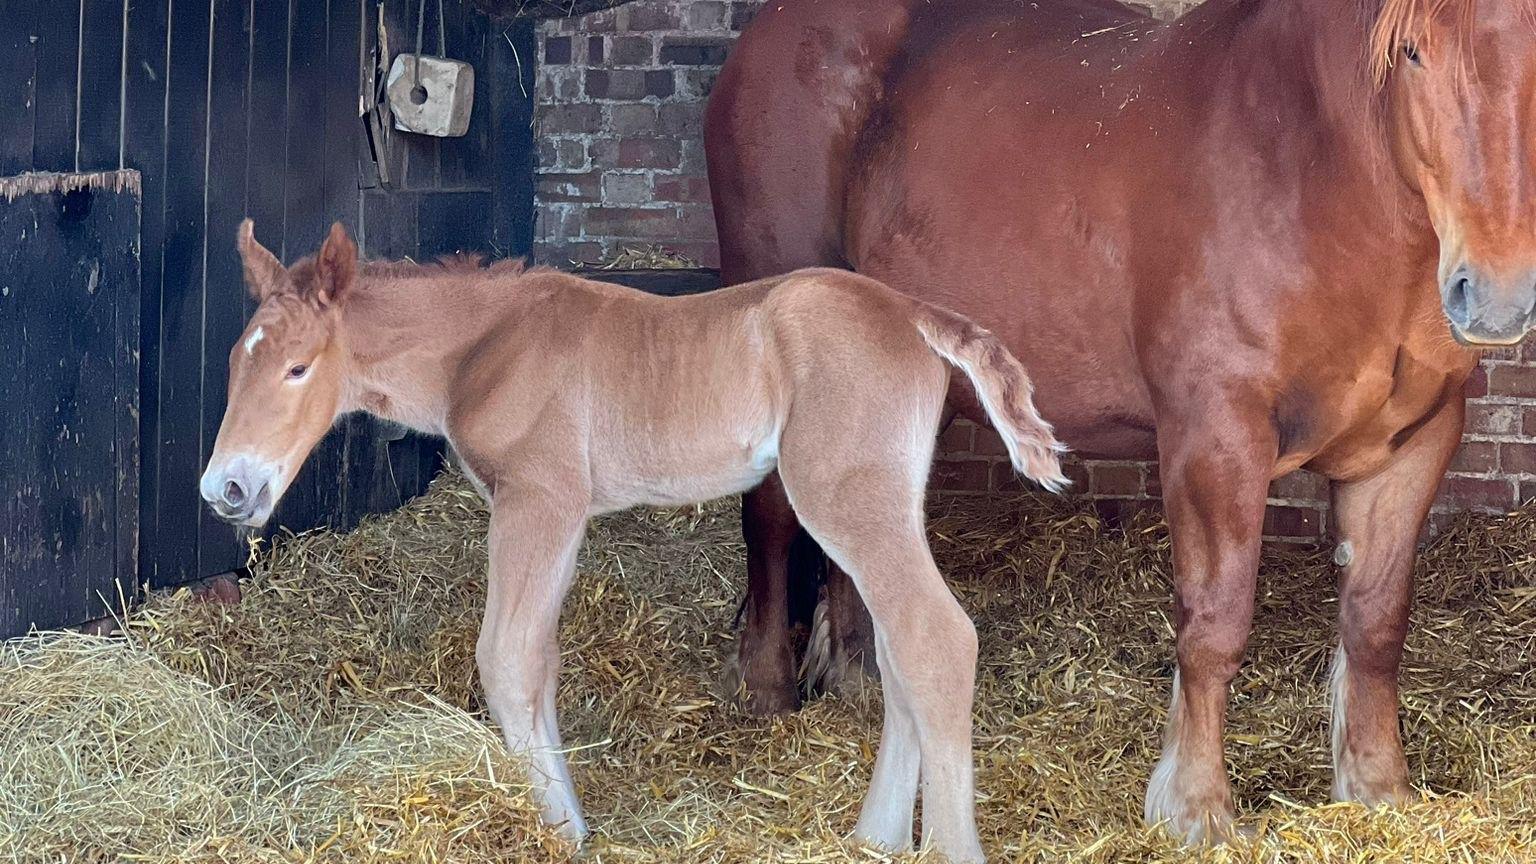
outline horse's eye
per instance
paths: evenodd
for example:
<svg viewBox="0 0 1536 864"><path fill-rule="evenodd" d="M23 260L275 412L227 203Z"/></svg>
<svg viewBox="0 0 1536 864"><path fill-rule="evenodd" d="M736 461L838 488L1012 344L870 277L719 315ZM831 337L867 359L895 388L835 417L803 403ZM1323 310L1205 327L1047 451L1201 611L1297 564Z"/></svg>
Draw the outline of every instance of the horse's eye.
<svg viewBox="0 0 1536 864"><path fill-rule="evenodd" d="M1413 65L1418 66L1422 65L1420 56L1417 48L1415 44L1411 42L1404 42L1402 45L1402 52L1405 58Z"/></svg>
<svg viewBox="0 0 1536 864"><path fill-rule="evenodd" d="M309 367L304 364L298 364L291 367L287 373L288 380L296 380L304 377L307 373Z"/></svg>

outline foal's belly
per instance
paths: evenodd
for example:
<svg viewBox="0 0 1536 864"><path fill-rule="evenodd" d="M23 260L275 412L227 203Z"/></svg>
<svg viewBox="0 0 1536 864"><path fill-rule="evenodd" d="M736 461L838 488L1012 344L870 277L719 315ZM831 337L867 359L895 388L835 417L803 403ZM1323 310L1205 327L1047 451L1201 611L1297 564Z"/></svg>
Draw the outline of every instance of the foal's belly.
<svg viewBox="0 0 1536 864"><path fill-rule="evenodd" d="M606 464L594 472L593 513L611 512L637 506L681 506L741 493L757 486L777 467L779 430L776 426L756 429L745 435L705 430L680 440L676 438L605 460Z"/></svg>

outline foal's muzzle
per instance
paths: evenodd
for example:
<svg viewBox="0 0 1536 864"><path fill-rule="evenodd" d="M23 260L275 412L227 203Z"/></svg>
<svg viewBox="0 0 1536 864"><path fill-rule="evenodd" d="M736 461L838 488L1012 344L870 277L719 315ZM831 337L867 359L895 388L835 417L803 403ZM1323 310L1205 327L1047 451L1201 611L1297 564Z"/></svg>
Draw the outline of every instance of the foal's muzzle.
<svg viewBox="0 0 1536 864"><path fill-rule="evenodd" d="M1445 313L1450 322L1453 336L1462 344L1483 348L1513 345L1519 342L1536 327L1536 273L1506 283L1489 277L1472 267L1464 265L1453 272L1441 290Z"/></svg>
<svg viewBox="0 0 1536 864"><path fill-rule="evenodd" d="M274 504L272 491L274 481L281 474L275 467L263 460L241 454L211 463L200 480L200 494L217 517L229 523L253 527L261 527L271 515Z"/></svg>

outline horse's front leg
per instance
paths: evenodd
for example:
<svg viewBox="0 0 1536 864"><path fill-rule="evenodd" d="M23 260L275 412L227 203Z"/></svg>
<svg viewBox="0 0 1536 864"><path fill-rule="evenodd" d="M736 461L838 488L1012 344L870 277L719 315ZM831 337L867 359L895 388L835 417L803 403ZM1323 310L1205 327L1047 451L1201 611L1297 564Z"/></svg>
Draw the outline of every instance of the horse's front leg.
<svg viewBox="0 0 1536 864"><path fill-rule="evenodd" d="M1242 663L1250 628L1268 482L1276 461L1276 436L1266 411L1260 419L1219 405L1202 415L1194 412L1174 418L1158 417L1160 466L1173 545L1177 668L1161 758L1153 772L1144 805L1148 824L1164 823L1187 843L1222 842L1231 836L1234 809L1225 767L1223 738L1230 682Z"/></svg>
<svg viewBox="0 0 1536 864"><path fill-rule="evenodd" d="M1409 794L1407 767L1399 735L1397 676L1407 630L1417 541L1440 481L1460 441L1465 405L1457 396L1396 452L1383 470L1364 480L1334 483L1333 491L1338 547L1336 558L1344 567L1340 587L1340 645L1335 655L1332 679L1332 752L1334 763L1333 799L1370 805L1402 802Z"/></svg>
<svg viewBox="0 0 1536 864"><path fill-rule="evenodd" d="M558 499L534 489L499 490L493 504L488 542L490 565L486 612L477 644L477 661L490 712L501 729L509 748L529 759L529 779L544 820L569 839L579 842L588 832L561 748L555 706L559 658L557 631L561 604L571 584L587 515L586 501L574 495Z"/></svg>

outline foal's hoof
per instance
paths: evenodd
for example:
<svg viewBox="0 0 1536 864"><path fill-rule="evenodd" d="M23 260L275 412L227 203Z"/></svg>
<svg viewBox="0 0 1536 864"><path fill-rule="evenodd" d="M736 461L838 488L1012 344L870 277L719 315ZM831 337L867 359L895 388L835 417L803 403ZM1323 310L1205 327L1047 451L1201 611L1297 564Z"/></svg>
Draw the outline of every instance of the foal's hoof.
<svg viewBox="0 0 1536 864"><path fill-rule="evenodd" d="M726 661L719 684L719 693L724 700L735 704L751 715L763 717L794 712L800 707L799 691L793 680L763 680L764 676L759 676L758 680L749 680L743 675L742 666L738 654L732 653Z"/></svg>

